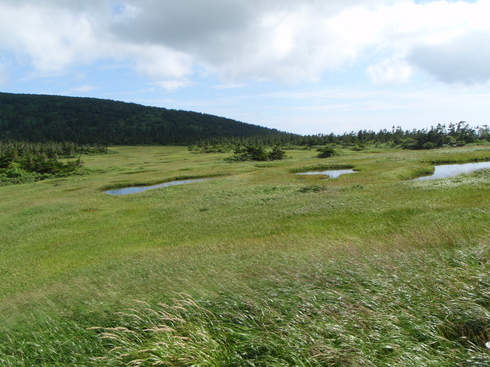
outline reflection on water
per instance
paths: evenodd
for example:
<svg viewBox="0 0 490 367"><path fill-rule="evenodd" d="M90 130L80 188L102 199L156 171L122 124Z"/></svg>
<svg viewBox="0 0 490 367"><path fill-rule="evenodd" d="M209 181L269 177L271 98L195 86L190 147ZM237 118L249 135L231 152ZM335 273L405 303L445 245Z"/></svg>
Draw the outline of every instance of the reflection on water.
<svg viewBox="0 0 490 367"><path fill-rule="evenodd" d="M465 173L470 173L477 170L482 169L490 169L490 162L479 162L477 163L455 164L447 165L443 165L435 166L435 170L433 175L420 177L413 180L422 180L439 179L446 178L454 176Z"/></svg>
<svg viewBox="0 0 490 367"><path fill-rule="evenodd" d="M344 169L340 170L330 170L314 172L308 172L296 173L299 175L326 175L330 178L337 178L341 175L345 174L356 173L354 170L350 169Z"/></svg>
<svg viewBox="0 0 490 367"><path fill-rule="evenodd" d="M191 179L187 180L173 181L160 184L149 186L131 187L111 190L105 191L106 194L113 195L124 195L138 193L149 190L164 187L176 185L206 181L211 179Z"/></svg>

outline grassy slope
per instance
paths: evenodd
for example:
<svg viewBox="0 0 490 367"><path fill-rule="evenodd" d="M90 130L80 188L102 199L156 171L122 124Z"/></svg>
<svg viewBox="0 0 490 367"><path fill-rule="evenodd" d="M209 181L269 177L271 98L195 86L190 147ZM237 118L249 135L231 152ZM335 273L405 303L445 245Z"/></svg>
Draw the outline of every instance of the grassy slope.
<svg viewBox="0 0 490 367"><path fill-rule="evenodd" d="M86 166L102 172L96 175L60 179L19 186L0 187L0 226L3 236L0 245L0 319L4 335L0 348L3 365L67 365L89 363L89 357L106 354L111 344L97 339L97 332L86 327L118 324L114 313L133 306L135 298L154 304L185 293L207 305L215 314L231 312L224 303L240 314L245 306L254 324L246 329L258 339L243 345L262 345L259 349L239 358L256 358L258 365L302 364L307 365L453 365L469 359L474 364L489 362L483 344L489 336L490 282L485 280L488 266L490 175L477 174L445 180L412 182L407 179L432 168L420 161L482 158L490 155L489 147L473 147L423 152L390 151L352 152L324 162L354 165L359 172L326 182L317 177L302 177L289 173L288 169L317 164L313 151L288 151L290 159L267 163L224 163L220 154L195 155L179 147L114 147L115 155L85 157ZM178 177L224 175L210 181L149 191L139 194L118 197L102 194L101 189L125 185L157 183ZM281 356L272 346L278 344L277 350L298 350ZM266 336L283 334L280 340L269 340ZM237 335L221 341L221 346L229 344ZM222 354L218 359L239 363Z"/></svg>

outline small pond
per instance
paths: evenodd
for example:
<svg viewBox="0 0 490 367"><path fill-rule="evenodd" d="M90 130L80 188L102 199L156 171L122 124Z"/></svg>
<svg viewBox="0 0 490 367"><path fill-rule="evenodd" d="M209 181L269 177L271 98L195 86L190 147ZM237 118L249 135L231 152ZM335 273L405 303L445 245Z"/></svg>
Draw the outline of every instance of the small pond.
<svg viewBox="0 0 490 367"><path fill-rule="evenodd" d="M329 170L313 172L301 172L296 174L301 175L325 175L332 179L333 178L337 178L341 175L346 174L355 173L357 172L351 169L341 169L339 170Z"/></svg>
<svg viewBox="0 0 490 367"><path fill-rule="evenodd" d="M454 176L465 173L470 173L482 169L490 169L490 162L480 162L476 163L456 164L435 166L435 170L433 174L429 176L425 176L414 179L415 180L422 180L439 179L446 178Z"/></svg>
<svg viewBox="0 0 490 367"><path fill-rule="evenodd" d="M104 193L111 195L125 195L143 192L144 191L160 188L169 186L200 182L206 181L211 179L187 179L189 180L184 180L167 182L160 184L149 186L144 186L130 187L105 191Z"/></svg>

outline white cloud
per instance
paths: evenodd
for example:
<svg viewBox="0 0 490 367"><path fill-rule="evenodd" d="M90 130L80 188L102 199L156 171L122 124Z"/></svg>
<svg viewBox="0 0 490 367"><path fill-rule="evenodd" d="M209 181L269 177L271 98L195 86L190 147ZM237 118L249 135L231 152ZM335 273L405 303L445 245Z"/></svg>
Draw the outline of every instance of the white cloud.
<svg viewBox="0 0 490 367"><path fill-rule="evenodd" d="M405 83L409 81L414 72L414 68L410 64L404 60L396 59L387 59L375 64L373 64L368 67L366 71L372 82L376 84L396 84Z"/></svg>
<svg viewBox="0 0 490 367"><path fill-rule="evenodd" d="M181 52L177 52L160 45L119 45L125 49L120 53L133 60L137 71L153 80L157 80L171 78L183 78L192 72L192 62L190 56Z"/></svg>
<svg viewBox="0 0 490 367"><path fill-rule="evenodd" d="M80 63L89 65L101 59L129 62L138 72L155 81L182 80L181 86L198 71L217 74L226 84L241 83L250 80L269 80L287 82L319 81L326 72L364 63L370 80L376 83L406 83L417 70L423 70L446 82L482 83L490 80L490 52L488 48L490 27L487 17L490 12L490 0L481 0L474 2L441 0L416 3L411 0L334 0L330 1L314 0L186 0L90 0L86 1L64 0L4 0L0 5L0 51L14 53L15 62L31 65L31 70L43 75L64 74Z"/></svg>
<svg viewBox="0 0 490 367"><path fill-rule="evenodd" d="M0 32L2 40L0 46L13 51L17 60L22 61L29 60L35 71L43 75L51 75L61 73L74 64L91 62L98 56L95 29L91 19L86 13L74 14L52 6L41 6L37 3L30 3L26 1L9 5L9 3L0 5Z"/></svg>
<svg viewBox="0 0 490 367"><path fill-rule="evenodd" d="M473 32L438 45L423 45L414 48L411 53L409 59L412 63L444 82L449 83L480 84L487 84L490 80L490 31L484 32Z"/></svg>

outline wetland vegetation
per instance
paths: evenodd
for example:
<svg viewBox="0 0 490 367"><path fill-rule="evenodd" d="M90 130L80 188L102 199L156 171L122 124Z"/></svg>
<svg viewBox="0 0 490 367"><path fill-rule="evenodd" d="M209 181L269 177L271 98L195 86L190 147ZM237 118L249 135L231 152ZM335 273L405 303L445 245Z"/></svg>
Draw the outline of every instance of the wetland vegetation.
<svg viewBox="0 0 490 367"><path fill-rule="evenodd" d="M490 340L490 171L484 170L440 180L415 181L411 179L434 171L434 162L458 163L484 160L490 156L490 145L472 145L430 150L387 149L373 146L358 150L335 147L338 155L319 160L315 149L288 149L285 159L259 162L249 161L227 162L222 152L198 154L181 146L109 147L109 154L83 156L84 167L92 174L66 176L0 187L0 226L3 230L0 245L0 365L5 366L384 366L489 366L490 355L484 344ZM195 184L170 186L133 195L103 195L106 189L156 184L182 178L215 177ZM327 180L322 175L300 176L295 173L329 169L353 169L358 173Z"/></svg>

